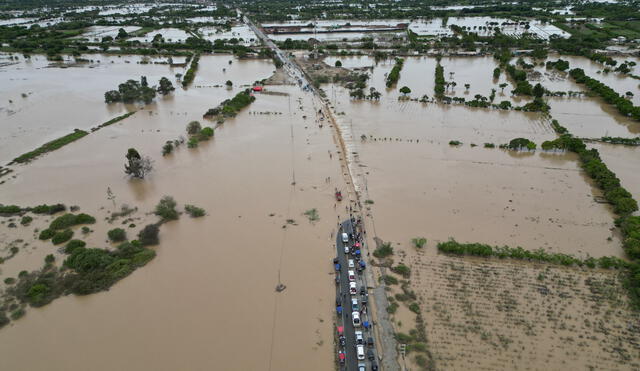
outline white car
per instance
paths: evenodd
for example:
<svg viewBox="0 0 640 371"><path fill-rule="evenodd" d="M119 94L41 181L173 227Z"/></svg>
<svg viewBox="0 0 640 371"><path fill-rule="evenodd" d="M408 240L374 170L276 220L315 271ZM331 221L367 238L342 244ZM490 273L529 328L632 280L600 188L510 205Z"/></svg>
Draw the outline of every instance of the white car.
<svg viewBox="0 0 640 371"><path fill-rule="evenodd" d="M344 252L345 254L349 254L350 253L350 249L348 245L345 244L344 247Z"/></svg>
<svg viewBox="0 0 640 371"><path fill-rule="evenodd" d="M357 295L357 286L356 282L349 282L349 290L351 295Z"/></svg>
<svg viewBox="0 0 640 371"><path fill-rule="evenodd" d="M357 351L357 359L360 360L365 360L365 355L364 346L362 345L357 345L356 349Z"/></svg>
<svg viewBox="0 0 640 371"><path fill-rule="evenodd" d="M348 273L348 278L350 282L354 282L356 279L355 272L353 270L349 270Z"/></svg>
<svg viewBox="0 0 640 371"><path fill-rule="evenodd" d="M355 263L353 259L349 259L348 262L348 267L351 268L355 268Z"/></svg>
<svg viewBox="0 0 640 371"><path fill-rule="evenodd" d="M364 343L363 335L362 331L355 331L356 344L361 345L365 344Z"/></svg>
<svg viewBox="0 0 640 371"><path fill-rule="evenodd" d="M358 363L358 371L366 371L366 364L364 363Z"/></svg>
<svg viewBox="0 0 640 371"><path fill-rule="evenodd" d="M361 322L360 317L360 316L359 312L355 311L353 312L352 313L352 320L354 327L360 327Z"/></svg>
<svg viewBox="0 0 640 371"><path fill-rule="evenodd" d="M344 243L348 243L349 241L349 237L347 233L342 233L342 242Z"/></svg>

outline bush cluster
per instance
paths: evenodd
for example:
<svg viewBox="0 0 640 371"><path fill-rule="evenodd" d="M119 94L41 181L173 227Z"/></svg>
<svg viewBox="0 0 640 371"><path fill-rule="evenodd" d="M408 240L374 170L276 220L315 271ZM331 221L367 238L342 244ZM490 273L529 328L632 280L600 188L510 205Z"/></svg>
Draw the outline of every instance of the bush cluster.
<svg viewBox="0 0 640 371"><path fill-rule="evenodd" d="M52 243L56 245L69 241L73 236L73 231L69 229L65 229L55 232L55 233L52 237Z"/></svg>
<svg viewBox="0 0 640 371"><path fill-rule="evenodd" d="M204 209L193 205L186 204L185 207L185 211L192 217L201 217L205 215L206 213Z"/></svg>
<svg viewBox="0 0 640 371"><path fill-rule="evenodd" d="M616 106L619 112L625 116L630 116L636 120L640 120L640 106L634 106L632 102L616 92L610 87L603 83L586 75L583 69L575 68L569 72L570 76L578 83L585 84L589 89L597 94L601 97L608 103Z"/></svg>
<svg viewBox="0 0 640 371"><path fill-rule="evenodd" d="M224 117L233 117L242 109L250 104L255 101L255 97L251 93L251 89L247 89L241 92L240 92L234 96L234 98L223 101L218 107L210 109L202 116L206 117L212 117L220 115Z"/></svg>
<svg viewBox="0 0 640 371"><path fill-rule="evenodd" d="M56 218L50 224L49 229L53 230L57 230L64 229L77 225L84 224L92 224L96 222L96 218L84 213L74 214L69 213Z"/></svg>
<svg viewBox="0 0 640 371"><path fill-rule="evenodd" d="M107 234L110 241L115 242L121 242L125 240L126 240L126 233L124 229L120 228L116 228L108 231Z"/></svg>
<svg viewBox="0 0 640 371"><path fill-rule="evenodd" d="M394 66L387 76L386 82L386 86L389 88L395 85L399 79L400 75L400 71L402 70L404 62L404 59L400 58L396 58L395 60L395 64Z"/></svg>
<svg viewBox="0 0 640 371"><path fill-rule="evenodd" d="M444 97L445 87L444 69L439 62L438 62L435 69L435 84L434 89L435 97L439 100L440 100Z"/></svg>
<svg viewBox="0 0 640 371"><path fill-rule="evenodd" d="M437 247L440 252L459 255L467 255L487 257L509 258L552 263L567 266L581 266L607 268L619 268L628 267L629 263L621 259L614 257L608 257L580 259L570 255L559 253L549 253L542 249L534 250L526 250L520 247L513 248L506 246L501 247L478 243L460 243L452 239L448 241L438 243Z"/></svg>

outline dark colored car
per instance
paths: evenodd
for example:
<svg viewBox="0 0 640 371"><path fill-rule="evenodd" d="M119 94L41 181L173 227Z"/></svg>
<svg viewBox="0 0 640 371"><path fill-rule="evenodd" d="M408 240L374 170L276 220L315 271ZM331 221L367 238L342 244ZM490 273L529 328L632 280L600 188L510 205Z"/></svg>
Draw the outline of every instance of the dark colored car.
<svg viewBox="0 0 640 371"><path fill-rule="evenodd" d="M333 259L333 263L335 264L339 263L339 259L337 257Z"/></svg>
<svg viewBox="0 0 640 371"><path fill-rule="evenodd" d="M371 370L373 371L377 371L378 369L378 365L374 362L372 362L371 365Z"/></svg>
<svg viewBox="0 0 640 371"><path fill-rule="evenodd" d="M367 340L367 345L371 347L374 345L374 341L372 337L368 337Z"/></svg>
<svg viewBox="0 0 640 371"><path fill-rule="evenodd" d="M339 285L340 281L340 276L337 274L336 273L335 280L336 285Z"/></svg>
<svg viewBox="0 0 640 371"><path fill-rule="evenodd" d="M375 355L372 349L369 349L367 352L367 358L371 361L373 361L375 359Z"/></svg>
<svg viewBox="0 0 640 371"><path fill-rule="evenodd" d="M366 293L366 288L365 286L361 286L360 290L360 294L363 295L367 294Z"/></svg>
<svg viewBox="0 0 640 371"><path fill-rule="evenodd" d="M344 347L346 344L346 340L345 336L340 336L339 339L340 345Z"/></svg>

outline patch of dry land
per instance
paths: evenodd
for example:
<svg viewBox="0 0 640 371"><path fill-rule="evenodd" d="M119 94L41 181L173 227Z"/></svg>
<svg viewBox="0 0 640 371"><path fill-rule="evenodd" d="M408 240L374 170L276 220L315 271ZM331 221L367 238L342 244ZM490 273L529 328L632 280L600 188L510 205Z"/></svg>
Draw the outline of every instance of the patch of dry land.
<svg viewBox="0 0 640 371"><path fill-rule="evenodd" d="M600 369L607 370L633 370L639 368L638 358L640 333L638 313L629 309L627 296L616 271L569 268L546 264L529 263L511 260L451 257L433 253L435 248L432 244L426 251L409 251L403 259L412 270L409 287L416 295L428 340L427 344L436 369L444 370L468 368L478 370ZM398 332L409 334L416 315L403 308L394 316ZM409 365L414 364L419 351L410 351L405 361ZM390 292L393 296L403 291L394 284Z"/></svg>

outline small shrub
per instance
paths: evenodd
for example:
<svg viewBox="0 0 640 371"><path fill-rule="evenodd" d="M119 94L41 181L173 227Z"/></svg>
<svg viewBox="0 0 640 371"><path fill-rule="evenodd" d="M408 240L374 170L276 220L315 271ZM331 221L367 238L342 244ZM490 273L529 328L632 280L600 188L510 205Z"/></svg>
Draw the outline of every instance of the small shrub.
<svg viewBox="0 0 640 371"><path fill-rule="evenodd" d="M190 121L192 122L188 123L186 130L188 134L193 135L197 134L202 130L201 125L198 121Z"/></svg>
<svg viewBox="0 0 640 371"><path fill-rule="evenodd" d="M47 240L53 237L55 233L53 230L49 229L45 229L40 232L39 237L40 240Z"/></svg>
<svg viewBox="0 0 640 371"><path fill-rule="evenodd" d="M400 305L395 302L393 302L387 307L386 311L390 314L394 314L397 310L399 306Z"/></svg>
<svg viewBox="0 0 640 371"><path fill-rule="evenodd" d="M205 215L206 213L204 209L193 205L187 205L189 204L185 205L185 211L192 217L201 217Z"/></svg>
<svg viewBox="0 0 640 371"><path fill-rule="evenodd" d="M405 278L409 278L410 274L410 268L405 265L401 263L391 269L394 273L396 273L401 275Z"/></svg>
<svg viewBox="0 0 640 371"><path fill-rule="evenodd" d="M417 237L412 239L412 242L416 248L423 248L426 243L427 243L427 239L422 237Z"/></svg>
<svg viewBox="0 0 640 371"><path fill-rule="evenodd" d="M26 225L30 224L33 220L34 219L30 216L23 216L20 221L21 225Z"/></svg>
<svg viewBox="0 0 640 371"><path fill-rule="evenodd" d="M425 368L429 365L428 364L427 358L422 355L418 354L420 355L416 355L415 360L416 364L421 367L424 368Z"/></svg>
<svg viewBox="0 0 640 371"><path fill-rule="evenodd" d="M199 134L199 139L202 140L207 140L214 136L214 129L210 127L206 127L202 129Z"/></svg>
<svg viewBox="0 0 640 371"><path fill-rule="evenodd" d="M19 278L22 278L28 275L28 272L25 270L21 271L20 271L18 275Z"/></svg>
<svg viewBox="0 0 640 371"><path fill-rule="evenodd" d="M69 229L67 229L60 231L56 232L52 238L52 242L55 246L56 245L69 241L73 236L73 231Z"/></svg>
<svg viewBox="0 0 640 371"><path fill-rule="evenodd" d="M165 156L169 154L173 151L174 147L173 143L172 141L168 141L163 145L162 150L162 155Z"/></svg>
<svg viewBox="0 0 640 371"><path fill-rule="evenodd" d="M484 143L484 148L495 148L495 144L493 143Z"/></svg>
<svg viewBox="0 0 640 371"><path fill-rule="evenodd" d="M139 243L143 246L153 245L157 245L159 242L159 238L158 236L159 232L159 228L157 224L149 224L140 231L138 235L138 239Z"/></svg>
<svg viewBox="0 0 640 371"><path fill-rule="evenodd" d="M89 227L85 226L84 225L81 229L82 234L86 234L84 235L91 233L92 231Z"/></svg>
<svg viewBox="0 0 640 371"><path fill-rule="evenodd" d="M308 218L310 222L314 222L320 220L318 212L316 208L312 208L314 209L307 210L304 214Z"/></svg>
<svg viewBox="0 0 640 371"><path fill-rule="evenodd" d="M198 147L198 138L194 137L191 137L187 143L188 148L194 148Z"/></svg>
<svg viewBox="0 0 640 371"><path fill-rule="evenodd" d="M115 242L121 242L125 240L126 240L126 231L120 228L114 228L116 229L109 230L107 234L110 241Z"/></svg>
<svg viewBox="0 0 640 371"><path fill-rule="evenodd" d="M48 254L45 258L45 263L51 264L52 263L55 261L55 256L52 254Z"/></svg>
<svg viewBox="0 0 640 371"><path fill-rule="evenodd" d="M382 275L380 279L387 285L393 285L398 284L398 280L394 277L389 275Z"/></svg>
<svg viewBox="0 0 640 371"><path fill-rule="evenodd" d="M172 196L164 196L156 206L154 214L161 217L162 221L174 220L178 219L179 215L176 209L176 203Z"/></svg>
<svg viewBox="0 0 640 371"><path fill-rule="evenodd" d="M409 335L404 333L398 332L395 335L396 340L400 343L408 344L409 343L413 342L413 338Z"/></svg>
<svg viewBox="0 0 640 371"><path fill-rule="evenodd" d="M393 248L391 247L391 243L383 243L380 247L376 248L373 253L376 258L384 258L389 256L393 254Z"/></svg>
<svg viewBox="0 0 640 371"><path fill-rule="evenodd" d="M15 278L11 277L8 277L4 279L4 283L8 285L12 284L16 282Z"/></svg>
<svg viewBox="0 0 640 371"><path fill-rule="evenodd" d="M459 146L463 143L457 140L451 140L449 143L449 145L454 146Z"/></svg>
<svg viewBox="0 0 640 371"><path fill-rule="evenodd" d="M74 239L74 240L69 241L65 247L64 252L67 254L71 254L78 248L83 248L86 246L86 242L85 242L81 240Z"/></svg>
<svg viewBox="0 0 640 371"><path fill-rule="evenodd" d="M16 320L24 316L25 312L26 311L22 308L19 308L15 310L10 315L12 320Z"/></svg>
<svg viewBox="0 0 640 371"><path fill-rule="evenodd" d="M374 201L369 199L367 199L366 201L365 199L365 204L370 205L374 204Z"/></svg>
<svg viewBox="0 0 640 371"><path fill-rule="evenodd" d="M415 313L418 314L420 313L420 308L418 303L415 302L409 305L409 310L410 310Z"/></svg>

